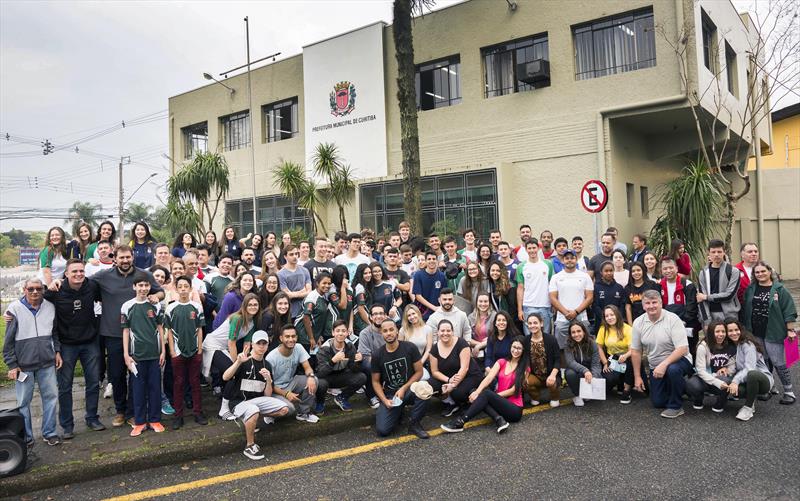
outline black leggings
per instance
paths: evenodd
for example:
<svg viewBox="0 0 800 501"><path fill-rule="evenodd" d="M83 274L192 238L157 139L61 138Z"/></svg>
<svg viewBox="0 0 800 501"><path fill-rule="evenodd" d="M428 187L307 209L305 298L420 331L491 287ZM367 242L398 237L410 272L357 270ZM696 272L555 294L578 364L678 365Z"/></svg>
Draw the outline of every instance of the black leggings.
<svg viewBox="0 0 800 501"><path fill-rule="evenodd" d="M235 397L236 391L236 386L234 383L234 378L228 381L223 381L222 376L224 373L233 363L225 352L218 350L213 353L211 367L212 372L217 371L220 376L223 390L222 397L223 399L230 400Z"/></svg>
<svg viewBox="0 0 800 501"><path fill-rule="evenodd" d="M468 403L468 397L478 386L482 380L481 376L475 375L477 376L466 376L458 386L450 392L449 396L459 405ZM441 393L441 389L444 384L442 381L431 379L429 382L433 389L434 393Z"/></svg>
<svg viewBox="0 0 800 501"><path fill-rule="evenodd" d="M484 389L470 406L465 414L466 420L472 419L481 412L485 412L490 417L494 420L501 416L508 422L516 422L520 421L523 411L522 407L518 406L511 402L506 398L500 396L492 390Z"/></svg>

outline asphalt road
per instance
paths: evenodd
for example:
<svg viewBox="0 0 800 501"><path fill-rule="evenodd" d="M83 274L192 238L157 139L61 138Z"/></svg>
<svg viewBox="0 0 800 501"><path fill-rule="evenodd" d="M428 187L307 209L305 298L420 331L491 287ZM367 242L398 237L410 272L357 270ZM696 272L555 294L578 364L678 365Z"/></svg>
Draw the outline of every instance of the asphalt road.
<svg viewBox="0 0 800 501"><path fill-rule="evenodd" d="M26 495L24 499L98 499L130 494L197 481L207 481L209 485L167 495L167 499L514 499L798 499L800 488L800 404L781 406L774 397L770 402L757 402L755 418L746 424L733 418L742 402L730 402L725 414L711 413L709 398L705 410L695 412L687 402L685 415L675 420L661 419L646 399L637 399L627 407L614 400L590 403L584 408L565 406L531 414L499 437L491 426L478 426L457 434L440 434L428 440L398 439L372 451L348 450L379 442L371 428L366 427L327 437L313 437L313 425L309 425L309 440L271 447L263 442L268 461L254 462L237 453L216 459L154 469ZM433 429L443 420L430 417L425 420L426 428ZM319 455L341 451L338 458L326 460ZM793 370L796 388L800 382L800 369ZM227 482L213 478L228 474ZM251 471L270 466L272 471Z"/></svg>

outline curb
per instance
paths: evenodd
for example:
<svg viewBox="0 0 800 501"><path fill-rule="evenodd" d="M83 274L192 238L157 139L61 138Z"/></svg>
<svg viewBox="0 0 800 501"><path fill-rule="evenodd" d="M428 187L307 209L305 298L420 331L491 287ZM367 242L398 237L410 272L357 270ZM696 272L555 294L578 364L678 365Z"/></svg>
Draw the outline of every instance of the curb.
<svg viewBox="0 0 800 501"><path fill-rule="evenodd" d="M69 462L30 470L19 475L2 479L0 493L0 497L15 496L35 491L104 478L122 473L128 473L163 466L224 455L240 451L244 443L243 429L235 432L211 436L200 436L184 441L164 444L154 449L146 448L122 451L118 454L108 455L88 461ZM354 428L373 425L375 417L371 408L319 421L313 428L314 436L332 435L344 432ZM271 444L285 443L308 438L310 429L309 424L295 423L289 426L270 426L267 433L262 431L258 435L262 441Z"/></svg>

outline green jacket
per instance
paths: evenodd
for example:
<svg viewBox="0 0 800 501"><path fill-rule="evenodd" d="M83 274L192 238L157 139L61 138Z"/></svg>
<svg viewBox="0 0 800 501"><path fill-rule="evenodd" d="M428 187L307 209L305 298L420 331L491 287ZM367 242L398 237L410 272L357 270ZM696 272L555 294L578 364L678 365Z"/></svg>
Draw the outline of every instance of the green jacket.
<svg viewBox="0 0 800 501"><path fill-rule="evenodd" d="M790 294L785 288L781 282L774 281L770 291L769 314L765 340L772 342L782 342L787 336L787 323L795 321L797 317L797 311L793 300ZM757 282L753 281L746 290L744 296L743 319L745 327L752 332L752 316L753 298Z"/></svg>

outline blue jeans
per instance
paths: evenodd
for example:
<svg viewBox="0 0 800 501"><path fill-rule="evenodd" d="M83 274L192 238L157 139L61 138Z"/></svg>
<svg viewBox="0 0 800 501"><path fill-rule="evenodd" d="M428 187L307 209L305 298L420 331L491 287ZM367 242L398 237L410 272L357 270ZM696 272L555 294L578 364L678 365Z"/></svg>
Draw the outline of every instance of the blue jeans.
<svg viewBox="0 0 800 501"><path fill-rule="evenodd" d="M547 334L551 334L552 314L552 307L537 307L523 306L523 328L526 336L531 336L527 326L527 318L532 313L537 313L541 316L543 321L542 332Z"/></svg>
<svg viewBox="0 0 800 501"><path fill-rule="evenodd" d="M138 375L131 374L130 381L135 417L135 424L140 425L150 423L156 423L161 421L161 374L159 360L146 360L136 361Z"/></svg>
<svg viewBox="0 0 800 501"><path fill-rule="evenodd" d="M679 409L683 407L683 396L686 386L686 381L685 377L691 373L692 365L687 359L682 357L682 358L668 366L663 378L655 378L651 368L650 373L650 395L652 404L656 408Z"/></svg>
<svg viewBox="0 0 800 501"><path fill-rule="evenodd" d="M403 408L407 405L412 406L410 421L412 423L419 423L425 415L428 403L428 400L418 399L414 393L408 390L404 396L402 405L396 407L388 408L381 402L376 413L376 430L378 435L382 437L388 436L399 423L402 416ZM393 392L386 392L385 397L390 400L395 396Z"/></svg>
<svg viewBox="0 0 800 501"><path fill-rule="evenodd" d="M74 430L73 407L73 396L72 392L75 364L79 360L84 370L85 384L85 419L87 423L98 421L99 377L99 369L101 357L99 343L97 339L90 342L76 345L61 344L62 367L57 371L59 411L59 421L62 428L66 433Z"/></svg>
<svg viewBox="0 0 800 501"><path fill-rule="evenodd" d="M104 340L107 353L107 364L108 380L113 386L113 396L115 407L117 414L123 414L127 419L133 416L133 406L132 391L128 392L128 369L124 362L123 345L122 338L118 338L106 336Z"/></svg>
<svg viewBox="0 0 800 501"><path fill-rule="evenodd" d="M37 382L42 400L43 413L42 424L42 435L46 438L56 436L56 408L58 400L56 373L55 367L51 366L46 368L33 371L24 371L28 378L22 383L17 379L15 383L16 398L19 409L24 418L26 439L29 442L33 440L32 422L31 418L30 407L34 392L34 386Z"/></svg>

